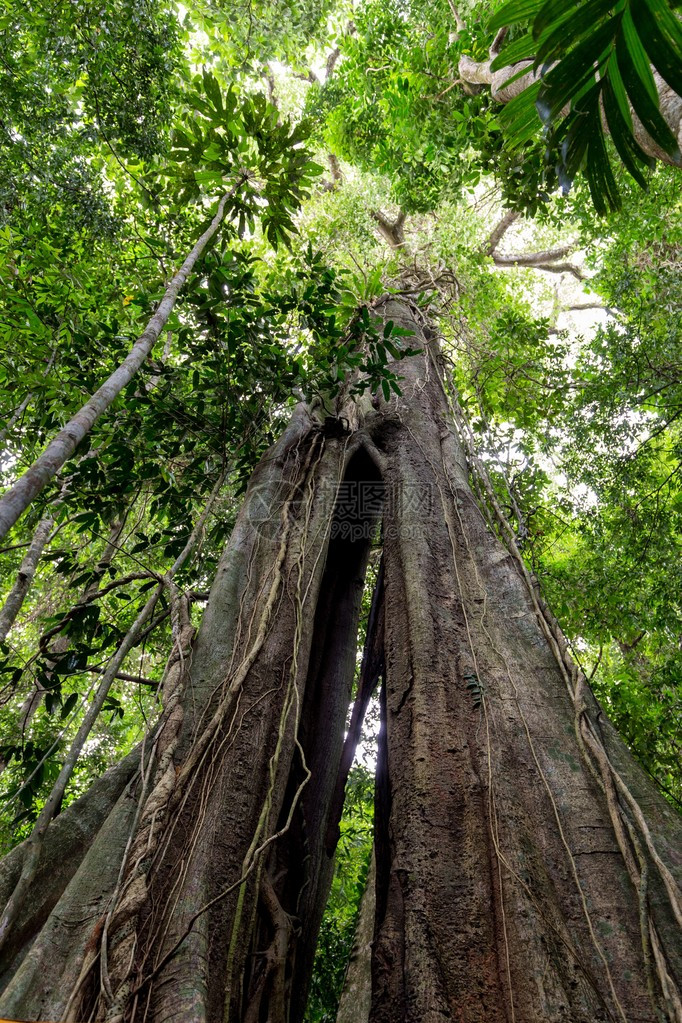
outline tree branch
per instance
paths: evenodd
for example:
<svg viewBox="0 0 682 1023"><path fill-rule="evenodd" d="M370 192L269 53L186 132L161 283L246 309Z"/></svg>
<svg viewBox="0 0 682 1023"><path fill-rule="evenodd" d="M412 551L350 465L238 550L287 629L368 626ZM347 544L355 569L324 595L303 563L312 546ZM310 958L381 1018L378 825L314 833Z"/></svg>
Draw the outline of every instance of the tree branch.
<svg viewBox="0 0 682 1023"><path fill-rule="evenodd" d="M509 30L509 26L503 26L498 32L493 41L489 50L489 58L492 60L498 55Z"/></svg>
<svg viewBox="0 0 682 1023"><path fill-rule="evenodd" d="M587 310L601 310L608 311L608 307L598 302L588 302L582 303L573 304L562 309L559 311L565 313L569 312Z"/></svg>
<svg viewBox="0 0 682 1023"><path fill-rule="evenodd" d="M120 672L113 677L118 680L131 682L142 685L146 685L155 688L159 686L159 681L141 676ZM91 666L82 670L99 674L104 674L106 668L99 666Z"/></svg>
<svg viewBox="0 0 682 1023"><path fill-rule="evenodd" d="M473 85L489 85L492 97L503 104L512 100L538 79L540 71L533 70L533 60L526 60L493 72L490 65L492 61L477 62L467 55L461 55L458 67L460 78ZM678 96L653 67L652 73L658 94L660 112L679 144L682 140L682 97ZM679 166L673 157L658 146L650 136L631 107L634 138L645 153L669 165ZM525 69L528 70L509 85L509 79ZM609 133L608 126L604 120L605 133ZM569 111L567 106L562 112L562 117ZM538 118L538 130L540 126Z"/></svg>
<svg viewBox="0 0 682 1023"><path fill-rule="evenodd" d="M325 191L330 192L335 190L340 186L343 181L343 174L338 157L332 153L328 153L327 157L331 173L331 180L326 180L322 182L323 187Z"/></svg>
<svg viewBox="0 0 682 1023"><path fill-rule="evenodd" d="M372 210L371 215L377 225L379 232L390 248L396 251L403 251L405 244L404 233L403 228L406 216L402 209L394 222L389 221L387 217L379 210Z"/></svg>
<svg viewBox="0 0 682 1023"><path fill-rule="evenodd" d="M452 0L448 0L448 4L454 19L458 32L460 32L464 30L466 26L454 4Z"/></svg>
<svg viewBox="0 0 682 1023"><path fill-rule="evenodd" d="M46 516L39 522L28 550L21 563L16 580L6 599L4 604L0 610L0 641L4 640L19 612L33 580L40 559L51 534L54 521L51 516Z"/></svg>
<svg viewBox="0 0 682 1023"><path fill-rule="evenodd" d="M497 247L504 236L514 222L519 219L520 215L517 211L512 210L508 210L497 225L493 230L484 248L485 255L493 255Z"/></svg>
<svg viewBox="0 0 682 1023"><path fill-rule="evenodd" d="M318 77L310 68L305 73L301 72L293 72L293 77L300 80L310 82L308 83L314 84L321 85L320 79Z"/></svg>
<svg viewBox="0 0 682 1023"><path fill-rule="evenodd" d="M533 268L554 273L571 273L579 282L587 279L578 267L573 264L565 262L560 263L548 261L543 261L542 256L548 257L549 253L531 253L514 256L501 256L494 253L492 257L495 265L502 267L512 267L517 266Z"/></svg>
<svg viewBox="0 0 682 1023"><path fill-rule="evenodd" d="M564 257L575 251L575 245L572 244L556 247L557 248L537 252L523 253L516 255L506 255L493 253L494 260L503 264L511 262L526 266L530 266L551 263Z"/></svg>
<svg viewBox="0 0 682 1023"><path fill-rule="evenodd" d="M340 47L336 46L328 55L325 67L325 81L329 79L333 72L341 52Z"/></svg>

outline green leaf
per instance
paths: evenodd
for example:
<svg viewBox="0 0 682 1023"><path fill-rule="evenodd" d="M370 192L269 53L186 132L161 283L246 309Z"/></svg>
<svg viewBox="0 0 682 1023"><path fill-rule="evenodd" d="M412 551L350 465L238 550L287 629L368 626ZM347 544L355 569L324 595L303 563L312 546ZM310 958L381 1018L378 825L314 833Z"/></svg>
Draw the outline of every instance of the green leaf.
<svg viewBox="0 0 682 1023"><path fill-rule="evenodd" d="M222 116L224 111L221 91L217 81L213 74L204 70L203 73L203 83L206 94L217 113Z"/></svg>
<svg viewBox="0 0 682 1023"><path fill-rule="evenodd" d="M504 143L506 149L518 149L536 136L540 123L536 103L543 83L538 80L502 107L498 117L508 133Z"/></svg>
<svg viewBox="0 0 682 1023"><path fill-rule="evenodd" d="M682 27L676 17L672 14L663 0L639 0L639 2L631 4L632 19L641 39L643 45L651 61L667 83L678 95L682 95Z"/></svg>
<svg viewBox="0 0 682 1023"><path fill-rule="evenodd" d="M620 198L606 148L605 141L601 125L598 101L595 100L595 108L593 114L594 125L588 145L586 167L586 173L590 190L597 211L601 216L620 207Z"/></svg>
<svg viewBox="0 0 682 1023"><path fill-rule="evenodd" d="M575 101L576 96L594 79L595 67L606 59L609 45L613 42L613 28L611 23L607 23L576 47L544 76L540 102L547 107L547 119L554 119L569 102Z"/></svg>
<svg viewBox="0 0 682 1023"><path fill-rule="evenodd" d="M548 63L556 59L560 59L569 52L573 52L580 42L588 42L593 39L597 32L599 23L612 7L610 0L590 0L590 1L546 29L537 41L537 64ZM602 27L608 30L605 34L610 41L614 39L620 23L620 14L608 19Z"/></svg>
<svg viewBox="0 0 682 1023"><path fill-rule="evenodd" d="M655 160L646 156L636 142L632 134L631 125L625 122L619 105L615 97L611 79L604 79L602 91L605 114L615 148L629 172L642 188L647 188L647 182L641 170L641 163L653 165Z"/></svg>
<svg viewBox="0 0 682 1023"><path fill-rule="evenodd" d="M71 693L63 704L60 717L63 720L67 718L78 702L78 693Z"/></svg>
<svg viewBox="0 0 682 1023"><path fill-rule="evenodd" d="M492 71L498 70L504 67L513 65L524 60L534 57L536 52L536 44L531 35L527 33L504 48L500 54L493 60L490 66Z"/></svg>
<svg viewBox="0 0 682 1023"><path fill-rule="evenodd" d="M631 22L624 16L623 25L625 30L618 38L616 44L616 53L618 64L628 96L636 113L646 130L655 142L679 163L680 156L676 140L660 112L657 99L652 99L650 89L647 83L653 81L647 58L635 33ZM644 61L646 74L643 79L639 72ZM631 46L634 37L638 46Z"/></svg>
<svg viewBox="0 0 682 1023"><path fill-rule="evenodd" d="M606 70L605 78L608 80L609 85L613 92L613 96L618 105L621 116L631 134L633 129L631 110L624 84L619 69L617 60L614 53L609 60Z"/></svg>
<svg viewBox="0 0 682 1023"><path fill-rule="evenodd" d="M629 9L626 9L622 18L619 36L619 52L625 47L635 73L640 80L639 90L643 87L646 91L651 102L658 106L658 94L656 86L651 70L648 57L639 37ZM630 95L631 103L634 97Z"/></svg>
<svg viewBox="0 0 682 1023"><path fill-rule="evenodd" d="M576 17L579 12L576 8L575 0L548 0L543 5L534 20L532 28L533 35L537 40L543 32L553 29L558 21L562 20L566 14L571 13Z"/></svg>
<svg viewBox="0 0 682 1023"><path fill-rule="evenodd" d="M495 32L503 27L508 26L534 18L543 7L543 0L509 0L500 10L493 15L488 24L489 32Z"/></svg>

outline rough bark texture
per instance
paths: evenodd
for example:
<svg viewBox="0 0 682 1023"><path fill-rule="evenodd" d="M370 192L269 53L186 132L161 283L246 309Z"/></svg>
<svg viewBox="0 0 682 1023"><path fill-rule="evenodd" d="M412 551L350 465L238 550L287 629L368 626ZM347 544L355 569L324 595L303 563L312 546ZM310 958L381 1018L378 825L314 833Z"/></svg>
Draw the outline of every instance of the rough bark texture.
<svg viewBox="0 0 682 1023"><path fill-rule="evenodd" d="M334 490L343 477L346 442L309 432L310 422L296 423L277 451L260 467L212 591L208 615L192 659L191 707L185 706L187 742L180 738L179 770L195 749L194 739L204 720L226 701L219 725L183 799L168 847L152 883L152 901L158 898L168 937L154 941L149 963L158 965L187 929L198 908L219 899L197 922L154 984L150 1018L241 1019L252 999L265 999L270 992L260 985L258 954L256 920L260 873L268 868L264 845L272 834L286 828L290 813L305 814L300 787L316 759L314 749L295 743L305 708L306 684L315 629L315 610L323 577ZM291 874L284 844L280 878L273 874L273 891L287 913L295 915L305 874L299 853ZM170 918L161 898L166 879L178 872ZM145 922L150 939L162 928L158 911ZM280 585L271 569L282 556ZM181 869L189 835L193 850ZM273 600L277 611L263 618ZM202 815L197 821L196 802L202 802ZM333 743L333 730L320 740ZM283 537L289 515L292 519L287 537ZM295 832L306 827L297 821Z"/></svg>
<svg viewBox="0 0 682 1023"><path fill-rule="evenodd" d="M131 804L125 790L139 769L140 753L139 748L96 781L90 789L57 817L48 831L30 897L14 926L12 936L0 959L0 1013L5 1016L30 1019L57 1018L53 1011L55 989L64 981L56 956L69 956L76 969L80 968L83 941L89 939L92 929L92 904L106 900L114 883L107 887L107 868L117 870L119 862L116 855L117 831L125 837L125 830L112 825L112 813L121 801ZM20 876L26 853L24 842L11 851L0 863L0 902L6 903ZM75 874L86 863L85 878L73 885ZM98 841L100 849L89 860L90 852ZM23 963L30 948L32 956L31 963Z"/></svg>
<svg viewBox="0 0 682 1023"><path fill-rule="evenodd" d="M680 870L680 821L633 762L591 697L566 678L551 647L537 601L518 563L491 533L473 499L434 351L401 362L403 396L321 421L302 408L257 470L216 576L196 644L187 614L174 617L174 648L164 680L164 716L146 751L147 768L133 789L114 788L58 884L36 880L38 911L14 943L0 1013L28 1018L266 1023L299 1023L333 861L328 846L354 661L362 583L377 509L340 486L384 481L384 679L376 813L377 890L372 965L371 1023L619 1020L678 1023L675 991L681 975L679 931L670 908L671 870ZM428 350L432 340L409 304L392 300L379 314L413 330ZM41 855L47 871L60 846L68 811L51 824ZM22 869L22 851L0 868L6 898ZM651 833L647 837L628 793L638 798ZM600 759L601 742L621 780Z"/></svg>
<svg viewBox="0 0 682 1023"><path fill-rule="evenodd" d="M436 366L413 360L404 366L404 398L384 409L395 428L384 432L384 479L419 501L387 509L385 521L386 623L385 725L377 810L377 914L373 960L372 1023L520 1020L654 1020L676 1016L657 988L652 1001L643 955L638 901L614 833L605 796L584 761L575 730L576 708L546 639L518 565L488 529L469 488L462 449L453 434ZM679 872L682 850L680 819L637 768L591 698L588 709L609 755L643 806L661 858ZM670 977L681 977L679 932L653 865L649 863L649 907L664 948ZM399 308L390 309L391 318L402 324Z"/></svg>

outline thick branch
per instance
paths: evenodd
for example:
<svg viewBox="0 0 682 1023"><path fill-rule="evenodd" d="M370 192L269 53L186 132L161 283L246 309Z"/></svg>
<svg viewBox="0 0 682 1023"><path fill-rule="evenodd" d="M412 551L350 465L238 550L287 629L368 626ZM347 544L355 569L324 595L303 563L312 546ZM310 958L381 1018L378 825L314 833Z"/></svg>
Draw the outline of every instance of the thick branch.
<svg viewBox="0 0 682 1023"><path fill-rule="evenodd" d="M394 222L389 221L381 211L377 210L372 210L371 215L377 225L379 232L390 248L396 251L401 251L404 247L405 243L403 227L405 219L405 214L402 210Z"/></svg>
<svg viewBox="0 0 682 1023"><path fill-rule="evenodd" d="M602 310L607 311L608 307L598 302L587 302L585 303L578 303L562 308L560 311L565 313L577 311L590 310Z"/></svg>
<svg viewBox="0 0 682 1023"><path fill-rule="evenodd" d="M497 225L493 230L484 248L485 255L493 255L497 247L504 236L514 222L519 219L520 215L517 211L512 210L508 210Z"/></svg>
<svg viewBox="0 0 682 1023"><path fill-rule="evenodd" d="M503 43L509 31L509 26L503 26L498 32L491 45L489 51L489 56L492 61L499 53Z"/></svg>
<svg viewBox="0 0 682 1023"><path fill-rule="evenodd" d="M558 249L543 253L533 253L505 256L494 254L492 257L495 265L502 267L511 267L515 266L528 267L555 273L571 273L577 280L582 281L586 279L581 270L573 264L566 262L553 262L562 251Z"/></svg>
<svg viewBox="0 0 682 1023"><path fill-rule="evenodd" d="M461 55L459 63L459 74L463 81L473 84L490 85L492 97L502 103L507 103L521 93L539 77L540 73L533 70L533 60L528 60L493 72L490 67L491 61L477 62L467 55ZM652 72L658 93L660 112L677 140L678 147L682 148L682 99L661 77L653 67ZM631 108L634 138L645 153L667 164L678 166L678 162L655 143ZM526 67L529 71L507 86L509 79ZM608 134L608 126L604 120L604 129Z"/></svg>
<svg viewBox="0 0 682 1023"><path fill-rule="evenodd" d="M555 247L557 248L537 252L525 253L514 255L493 254L493 258L502 264L510 262L523 266L543 265L547 263L552 263L568 255L575 250L575 246L571 244Z"/></svg>

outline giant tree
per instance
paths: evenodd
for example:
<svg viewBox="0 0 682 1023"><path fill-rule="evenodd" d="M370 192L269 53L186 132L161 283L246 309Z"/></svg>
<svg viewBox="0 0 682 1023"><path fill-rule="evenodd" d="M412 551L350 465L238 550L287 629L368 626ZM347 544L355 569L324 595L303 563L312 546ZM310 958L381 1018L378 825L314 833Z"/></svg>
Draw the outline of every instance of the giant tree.
<svg viewBox="0 0 682 1023"><path fill-rule="evenodd" d="M155 336L143 334L140 359L111 403L132 455L117 477L140 541L121 540L121 556L145 559L145 572L93 586L92 571L78 579L76 559L66 559L65 578L86 584L85 596L51 619L37 603L40 657L21 660L34 623L21 619L2 663L17 694L30 667L48 696L70 679L94 678L79 717L60 739L63 763L55 780L41 775L47 753L18 788L47 783L22 826L27 837L0 863L2 1013L23 1018L283 1021L303 1019L317 937L332 876L345 778L361 711L379 683L381 718L375 806L376 883L370 1019L380 1021L453 1019L682 1020L680 818L618 737L593 695L523 553L536 559L527 495L513 487L477 441L491 418L516 420L539 433L543 389L562 350L548 342L548 329L507 311L490 325L485 281L511 217L448 275L406 242L404 210L392 220L373 207L365 218L391 246L386 282L378 270L354 283L305 244L287 255L268 248L288 238L314 167L276 109L253 95L242 106L207 73L180 106L173 151L134 171L147 199L125 215L144 223L157 204L167 218L158 293L170 276L164 264L202 232L210 197L229 194L236 227L215 226L192 265L162 357L144 369ZM144 709L140 741L75 800L66 789L84 747L116 679L159 688L160 705ZM103 406L50 469L60 474L63 531L89 529L114 519L116 494L101 500L101 458L113 444ZM49 361L46 381L19 413L5 470L20 491L33 421L45 435L44 400L56 403ZM352 51L319 140L333 143L361 53L370 49L377 5L342 36ZM380 555L348 740L344 742L368 562ZM105 627L89 612L119 586L135 586L125 624ZM243 501L225 548L209 524L255 462ZM440 200L457 201L456 188L422 196L410 174L410 212L433 215ZM481 332L481 345L467 343L452 365L460 335L452 296ZM408 42L420 29L407 20L391 28L425 79L433 70ZM166 665L147 657L144 642L165 621ZM199 466L185 429L191 403L201 404L193 435L204 432ZM650 341L667 388L671 372L664 330ZM18 564L34 524L19 520L8 553ZM444 133L436 123L432 147L467 147L466 132ZM32 491L37 514L56 499L46 475ZM127 656L137 648L156 677L131 676ZM328 203L343 202L343 171L333 161ZM396 80L390 72L371 98L385 112ZM34 283L29 271L7 302L18 311ZM288 408L288 423L271 446L264 417L281 420ZM407 151L427 141L406 130L404 109L397 122ZM581 407L553 396L551 408L569 419ZM48 608L54 574L32 582ZM225 189L231 171L248 191L243 201ZM102 378L116 361L120 343L97 361ZM350 138L358 154L368 167L373 159L367 140ZM135 315L146 318L155 306L147 292ZM172 528L184 500L189 508L182 531ZM60 661L48 640L68 635ZM629 334L610 334L612 348L622 352ZM249 45L249 14L234 37ZM72 352L82 362L83 336L75 334ZM70 391L62 420L80 405ZM6 262L12 274L20 256L13 246ZM428 219L412 231L438 234ZM101 675L92 658L108 649ZM336 59L326 61L331 91ZM544 269L557 272L556 248Z"/></svg>

